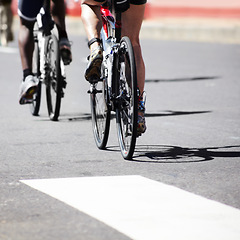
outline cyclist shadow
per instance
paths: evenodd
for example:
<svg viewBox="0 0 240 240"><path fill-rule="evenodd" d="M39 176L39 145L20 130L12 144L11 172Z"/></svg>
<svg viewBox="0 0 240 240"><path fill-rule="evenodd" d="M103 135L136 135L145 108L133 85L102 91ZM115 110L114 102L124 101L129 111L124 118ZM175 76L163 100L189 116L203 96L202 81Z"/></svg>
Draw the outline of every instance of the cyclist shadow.
<svg viewBox="0 0 240 240"><path fill-rule="evenodd" d="M163 145L137 145L135 149L134 155L131 161L138 162L161 163L183 163L200 162L213 160L213 159L222 157L223 158L240 158L240 145L232 146L215 147L201 148L191 148L175 146Z"/></svg>
<svg viewBox="0 0 240 240"><path fill-rule="evenodd" d="M145 82L148 83L157 83L162 82L160 83L169 82L180 82L197 81L214 80L220 78L219 76L199 76L195 77L189 77L181 78L165 79L146 79Z"/></svg>

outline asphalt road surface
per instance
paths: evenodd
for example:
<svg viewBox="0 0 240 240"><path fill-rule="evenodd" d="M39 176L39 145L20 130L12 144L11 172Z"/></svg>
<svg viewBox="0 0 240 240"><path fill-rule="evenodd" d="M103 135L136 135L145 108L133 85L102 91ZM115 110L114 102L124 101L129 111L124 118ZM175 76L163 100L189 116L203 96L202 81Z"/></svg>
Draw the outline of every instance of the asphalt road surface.
<svg viewBox="0 0 240 240"><path fill-rule="evenodd" d="M16 40L7 48L0 48L0 234L0 240L66 240L159 239L240 239L240 120L240 46L223 44L163 41L142 39L142 48L146 66L146 79L147 109L146 113L147 131L137 142L136 150L132 160L127 162L122 157L118 146L114 118L111 122L110 136L106 151L97 150L92 134L89 99L87 92L89 86L83 77L88 51L85 37L71 35L73 43L73 62L67 69L67 87L61 109L61 115L58 122L50 121L47 114L46 100L43 94L39 117L30 116L29 106L20 106L17 101L22 74Z"/></svg>

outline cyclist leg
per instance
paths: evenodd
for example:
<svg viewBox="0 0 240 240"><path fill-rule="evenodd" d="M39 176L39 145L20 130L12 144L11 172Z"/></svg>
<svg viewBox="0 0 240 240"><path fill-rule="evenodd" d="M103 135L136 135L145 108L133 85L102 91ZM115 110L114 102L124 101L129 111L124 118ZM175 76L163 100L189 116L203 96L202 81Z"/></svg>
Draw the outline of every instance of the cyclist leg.
<svg viewBox="0 0 240 240"><path fill-rule="evenodd" d="M32 68L32 55L34 47L33 32L33 28L36 18L37 15L43 3L43 0L34 1L30 0L19 0L18 5L18 12L20 19L20 25L18 39L20 53L22 65L23 70Z"/></svg>
<svg viewBox="0 0 240 240"><path fill-rule="evenodd" d="M34 24L37 15L43 3L43 0L34 1L30 0L18 0L18 12L20 19L20 25L19 29L18 42L21 60L23 73L23 80L21 84L20 93L20 99L18 103L23 104L27 103L29 99L32 99L34 93L37 89L38 81L33 75L32 70L32 57L34 48L33 29Z"/></svg>
<svg viewBox="0 0 240 240"><path fill-rule="evenodd" d="M132 4L130 4L130 7L126 12L122 13L122 36L128 36L130 39L132 43L134 49L135 57L137 72L138 86L141 94L144 90L145 78L145 67L142 55L140 43L139 39L139 35L144 15L145 8L145 4L138 5ZM134 1L137 2L137 0Z"/></svg>
<svg viewBox="0 0 240 240"><path fill-rule="evenodd" d="M58 30L59 35L59 39L60 51L65 65L69 64L72 60L71 45L69 42L67 33L66 28L65 19L65 15L66 13L64 0L52 0L52 15L53 17Z"/></svg>
<svg viewBox="0 0 240 240"><path fill-rule="evenodd" d="M102 25L100 6L106 1L104 0L82 0L82 13L81 15L85 30L89 41L89 45L90 51L91 52L88 65L86 69L85 76L86 79L91 82L93 78L99 78L100 76L100 71L102 59L103 58L102 53L102 49L100 39L100 33Z"/></svg>
<svg viewBox="0 0 240 240"><path fill-rule="evenodd" d="M128 36L130 39L132 43L134 51L136 64L137 76L138 86L140 93L139 101L138 120L138 129L137 129L139 134L144 133L146 130L145 117L144 118L145 112L145 101L143 98L144 89L145 81L145 66L144 61L142 55L141 47L140 43L139 36L140 31L144 15L145 7L146 0L130 0L130 7L126 12L122 13L122 36Z"/></svg>
<svg viewBox="0 0 240 240"><path fill-rule="evenodd" d="M8 34L8 38L7 36L9 43L11 40L12 42L14 38L12 29L13 17L13 13L11 7L12 0L11 3L8 4L7 9L7 18Z"/></svg>

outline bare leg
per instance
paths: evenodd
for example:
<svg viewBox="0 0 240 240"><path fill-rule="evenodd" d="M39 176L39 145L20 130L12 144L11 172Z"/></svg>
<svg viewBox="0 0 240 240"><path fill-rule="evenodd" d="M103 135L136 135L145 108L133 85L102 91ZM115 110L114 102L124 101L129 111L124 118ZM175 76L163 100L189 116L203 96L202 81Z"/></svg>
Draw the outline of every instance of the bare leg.
<svg viewBox="0 0 240 240"><path fill-rule="evenodd" d="M82 0L82 12L81 16L84 26L88 39L89 40L91 40L93 38L100 38L100 33L102 25L101 14L100 9L100 5L104 3L104 1L99 3L93 0ZM96 42L92 44L90 49L95 49L99 44L100 43Z"/></svg>
<svg viewBox="0 0 240 240"><path fill-rule="evenodd" d="M23 70L28 69L32 70L32 56L34 48L33 32L34 20L33 22L24 20L23 18L20 18L20 24L18 40L19 46L20 55L21 59L22 67Z"/></svg>
<svg viewBox="0 0 240 240"><path fill-rule="evenodd" d="M59 41L61 55L64 63L66 65L70 64L70 63L72 60L71 45L68 40L68 36L67 34L65 20L65 12L66 14L65 4L64 0L52 0L52 15L55 22L56 26L58 30L60 42Z"/></svg>
<svg viewBox="0 0 240 240"><path fill-rule="evenodd" d="M102 25L101 13L100 9L100 5L104 3L104 1L102 2L97 2L93 0L82 0L82 19L87 35L89 41L93 39L94 39L95 42L91 42L90 46L90 50L91 52L88 64L85 73L85 77L87 81L92 82L99 78L101 75L101 66L103 57L101 45L100 47L100 41L97 40L100 39L100 33Z"/></svg>
<svg viewBox="0 0 240 240"><path fill-rule="evenodd" d="M20 18L20 25L18 41L19 43L19 48L22 66L23 72L23 80L21 84L20 92L20 96L19 103L21 104L25 104L33 98L33 94L36 92L38 83L38 79L32 75L32 59L34 47L33 31L34 21L27 21L22 18Z"/></svg>
<svg viewBox="0 0 240 240"><path fill-rule="evenodd" d="M129 9L125 12L122 15L122 36L125 36L124 35L129 37L132 43L134 50L136 64L137 76L138 87L141 95L144 91L145 79L145 65L143 60L139 38L139 35L144 15L145 8L145 4L143 5L133 5L131 4ZM138 124L137 131L139 135L139 136L146 131L146 126L144 114L145 114L145 108L144 104L142 107L140 100L139 104L138 115Z"/></svg>
<svg viewBox="0 0 240 240"><path fill-rule="evenodd" d="M57 5L55 2L56 0L55 1L53 0L52 3L52 15L56 24L59 34L59 38L68 38L67 35L65 21L65 5L64 0L57 0Z"/></svg>
<svg viewBox="0 0 240 240"><path fill-rule="evenodd" d="M134 49L136 64L137 74L138 86L141 94L144 90L145 80L145 65L143 60L139 38L139 35L144 15L145 8L145 4L143 5L133 5L131 4L129 9L126 12L122 13L122 36L128 36L130 39L132 43Z"/></svg>

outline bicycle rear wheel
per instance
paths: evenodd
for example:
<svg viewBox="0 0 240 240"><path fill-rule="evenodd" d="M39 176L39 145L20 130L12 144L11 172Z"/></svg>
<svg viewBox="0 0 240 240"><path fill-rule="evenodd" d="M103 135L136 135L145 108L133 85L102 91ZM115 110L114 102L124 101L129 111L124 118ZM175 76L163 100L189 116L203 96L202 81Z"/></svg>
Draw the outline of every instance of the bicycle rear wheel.
<svg viewBox="0 0 240 240"><path fill-rule="evenodd" d="M96 144L99 149L105 149L108 140L110 125L110 118L111 112L107 104L108 100L107 87L105 79L102 80L92 86L90 92L91 113L92 115L92 123L93 133L95 141Z"/></svg>
<svg viewBox="0 0 240 240"><path fill-rule="evenodd" d="M40 76L40 52L39 50L37 36L34 36L34 49L32 61L32 69L33 75L37 77L39 80ZM33 116L38 116L39 111L40 107L41 97L41 82L40 80L38 86L37 91L33 96L33 101L31 105L30 103L30 110Z"/></svg>
<svg viewBox="0 0 240 240"><path fill-rule="evenodd" d="M61 100L63 92L62 89L63 78L62 77L60 63L60 53L59 48L58 41L55 35L51 35L47 37L46 36L45 52L47 64L47 73L45 82L46 86L46 94L48 111L50 119L57 122L60 112Z"/></svg>
<svg viewBox="0 0 240 240"><path fill-rule="evenodd" d="M131 42L128 37L123 37L120 42L120 46L118 55L118 59L115 63L115 69L114 72L118 73L114 75L114 79L116 86L116 95L117 93L116 102L117 105L116 110L116 118L118 138L122 156L126 159L131 159L133 155L135 148L137 133L137 85L136 68L134 54Z"/></svg>

